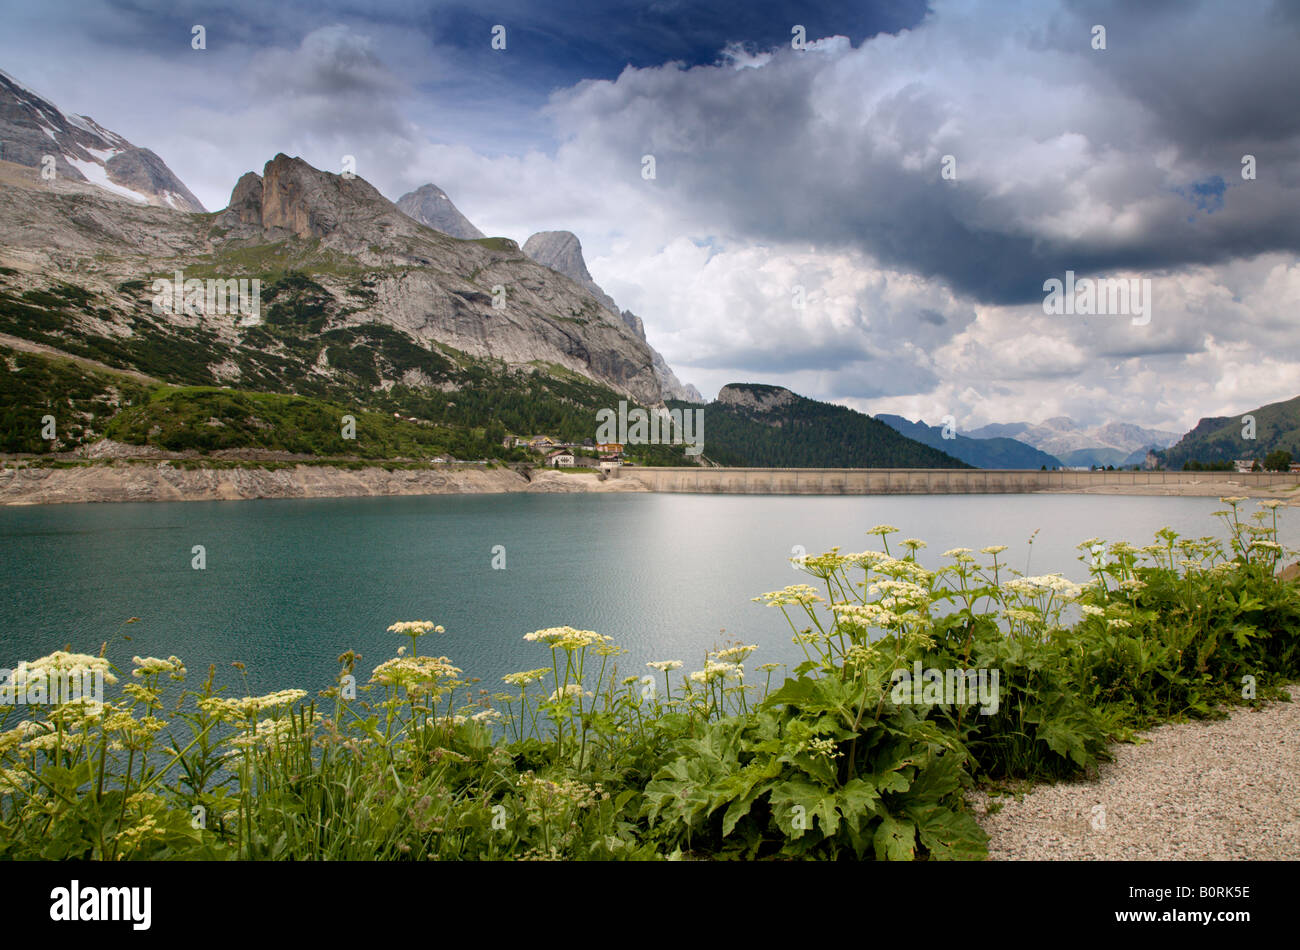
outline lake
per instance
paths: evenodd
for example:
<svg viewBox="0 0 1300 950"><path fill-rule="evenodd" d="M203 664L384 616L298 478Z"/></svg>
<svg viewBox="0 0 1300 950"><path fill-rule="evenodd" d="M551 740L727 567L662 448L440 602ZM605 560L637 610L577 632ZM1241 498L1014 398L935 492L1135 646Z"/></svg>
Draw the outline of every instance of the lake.
<svg viewBox="0 0 1300 950"><path fill-rule="evenodd" d="M1007 564L1032 574L1060 571L1076 581L1088 578L1074 545L1092 536L1144 544L1165 524L1186 535L1218 534L1217 499L1086 495L780 496L657 494L503 495L39 506L0 509L0 668L65 647L93 653L108 639L110 659L127 670L132 654L182 657L195 686L213 662L221 681L240 689L232 661L246 664L250 691L297 687L313 693L334 684L340 652L360 651L359 682L407 640L385 632L395 620L430 620L446 626L446 635L425 637L420 652L444 654L493 691L504 673L549 665L549 650L521 639L530 630L566 624L608 634L631 653L619 661L623 673L644 674L647 660L679 659L698 670L705 651L732 639L761 645L749 664L800 659L780 612L750 602L759 593L806 580L787 561L797 545L814 554L838 545L845 552L880 546L866 529L885 522L929 543L919 560L937 568L947 548L1008 544ZM1283 542L1300 545L1300 519L1284 524ZM205 548L206 569L192 568L195 544Z"/></svg>

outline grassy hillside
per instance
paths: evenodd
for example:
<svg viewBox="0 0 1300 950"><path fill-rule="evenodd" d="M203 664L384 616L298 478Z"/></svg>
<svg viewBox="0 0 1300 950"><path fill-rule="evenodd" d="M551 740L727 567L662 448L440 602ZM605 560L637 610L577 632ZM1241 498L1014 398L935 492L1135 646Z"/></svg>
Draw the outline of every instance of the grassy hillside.
<svg viewBox="0 0 1300 950"><path fill-rule="evenodd" d="M903 436L884 423L851 409L809 399L791 393L792 399L786 404L766 409L751 409L716 400L704 408L704 455L722 464L761 467L835 467L966 468L973 467L951 456ZM741 389L764 397L788 391L756 384L732 385L729 389ZM670 401L671 408L695 408L689 403Z"/></svg>
<svg viewBox="0 0 1300 950"><path fill-rule="evenodd" d="M47 453L65 451L103 438L170 451L196 450L202 453L242 448L367 459L418 458L448 455L461 459L536 460L535 454L501 445L507 434L542 433L575 442L594 435L596 408L617 404L618 395L586 380L559 380L538 372L503 374L482 366L467 371L477 384L461 392L396 387L364 401L199 386L178 386L141 382L125 374L92 368L70 358L28 353L0 345L0 452ZM683 464L682 446L629 446L629 456L640 464ZM56 440L43 438L43 417L54 415ZM343 439L343 416L355 417L355 439Z"/></svg>
<svg viewBox="0 0 1300 950"><path fill-rule="evenodd" d="M106 435L118 441L176 451L194 449L205 453L225 449L249 448L328 456L356 456L369 459L447 455L474 459L501 455L501 438L491 439L486 428L454 429L396 419L391 415L294 395L243 392L207 387L160 387L142 404L125 409L109 422ZM355 438L343 437L344 417L350 415L355 423Z"/></svg>
<svg viewBox="0 0 1300 950"><path fill-rule="evenodd" d="M89 368L73 360L31 353L0 345L0 451L13 452L45 453L69 449L102 437L109 422L121 409L139 403L146 398L147 386L129 376ZM54 440L45 438L43 418L54 416Z"/></svg>
<svg viewBox="0 0 1300 950"><path fill-rule="evenodd" d="M504 436L544 434L575 443L596 435L598 409L615 407L625 396L563 367L543 363L531 370L513 370L496 361L476 358L447 346L427 347L387 324L373 323L325 329L331 317L346 316L311 276L287 269L264 287L265 321L242 329L234 346L207 330L153 319L146 281L126 281L113 299L67 283L24 293L4 285L13 272L0 273L0 331L105 365L111 371L93 372L70 360L3 350L11 367L0 387L0 452L43 452L69 449L107 435L123 441L173 450L251 448L362 456L451 454L459 458L530 459L529 453L501 447ZM683 464L682 446L630 446L628 456L640 464ZM130 337L97 334L96 322L125 314L133 330ZM142 372L169 385L155 391L110 368ZM339 419L346 413L358 418L358 440L341 440ZM49 412L58 418L58 442L41 438L41 418ZM391 426L394 411L420 421ZM220 366L232 373L227 389L213 370ZM135 410L110 423L117 410L129 407ZM364 277L357 300L364 306Z"/></svg>
<svg viewBox="0 0 1300 950"><path fill-rule="evenodd" d="M1203 418L1180 442L1157 454L1166 468L1179 469L1187 462L1222 462L1246 458L1263 460L1268 453L1278 450L1289 452L1296 458L1300 458L1300 397L1268 405L1228 417ZM1243 439L1243 416L1254 416L1256 439Z"/></svg>

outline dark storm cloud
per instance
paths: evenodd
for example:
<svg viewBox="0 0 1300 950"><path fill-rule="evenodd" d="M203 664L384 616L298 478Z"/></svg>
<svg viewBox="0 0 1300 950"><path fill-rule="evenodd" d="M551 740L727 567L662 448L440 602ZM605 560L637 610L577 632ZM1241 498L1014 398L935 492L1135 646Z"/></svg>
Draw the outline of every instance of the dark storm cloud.
<svg viewBox="0 0 1300 950"><path fill-rule="evenodd" d="M1239 144L1276 145L1294 157L1294 138L1300 134L1300 111L1294 107L1300 84L1300 6L1288 0L1223 3L1207 0L1147 3L1106 0L1102 2L1071 2L1067 5L1079 20L1107 26L1107 57L1095 63L1108 80L1147 110L1163 137L1178 143L1188 154L1210 162L1239 160L1233 151ZM1073 40L1059 31L1053 38L1057 48L1066 48Z"/></svg>
<svg viewBox="0 0 1300 950"><path fill-rule="evenodd" d="M901 39L880 38L853 49L842 40L814 53L780 47L761 69L662 69L627 71L614 83L585 84L556 103L567 123L589 123L578 141L603 138L619 162L633 162L642 150L656 155L660 185L693 209L695 220L754 239L857 248L890 266L940 279L986 303L1023 303L1043 298L1042 281L1070 269L1082 274L1125 269L1150 273L1300 247L1300 154L1297 150L1300 27L1271 6L1176 4L1129 11L1127 6L1072 7L1035 31L999 18L996 5L966 33L939 16L906 38L916 51L904 54ZM1014 152L1055 142L1074 152L1070 161L1022 180L1014 175ZM1241 161L1251 153L1262 163L1257 181L1242 180ZM949 153L957 159L957 181L940 180L940 158ZM1107 27L1107 49L1092 50L1089 30L1098 21ZM1073 217L1092 219L1086 231L1051 226ZM964 9L944 4L944 15Z"/></svg>

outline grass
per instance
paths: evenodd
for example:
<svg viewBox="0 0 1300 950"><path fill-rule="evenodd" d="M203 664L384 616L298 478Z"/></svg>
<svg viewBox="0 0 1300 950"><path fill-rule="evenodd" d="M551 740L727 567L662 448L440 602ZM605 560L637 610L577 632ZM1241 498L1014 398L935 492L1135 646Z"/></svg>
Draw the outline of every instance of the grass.
<svg viewBox="0 0 1300 950"><path fill-rule="evenodd" d="M491 250L503 252L510 252L517 251L518 247L515 242L510 239L502 237L486 237L479 239L472 239L472 242Z"/></svg>

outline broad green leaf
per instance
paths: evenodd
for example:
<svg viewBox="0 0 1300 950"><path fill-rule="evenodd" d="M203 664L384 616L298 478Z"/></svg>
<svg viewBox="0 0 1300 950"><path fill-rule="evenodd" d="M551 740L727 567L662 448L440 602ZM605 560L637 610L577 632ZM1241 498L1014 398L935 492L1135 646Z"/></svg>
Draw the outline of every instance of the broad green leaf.
<svg viewBox="0 0 1300 950"><path fill-rule="evenodd" d="M877 860L906 861L914 860L916 828L911 821L886 816L882 820L873 838Z"/></svg>
<svg viewBox="0 0 1300 950"><path fill-rule="evenodd" d="M836 806L836 793L831 789L798 779L787 781L773 787L770 798L774 815L781 830L791 837L797 837L813 831L815 818L820 821L820 830L827 838L837 832L840 822ZM802 821L802 828L796 825Z"/></svg>

